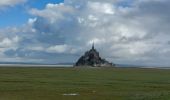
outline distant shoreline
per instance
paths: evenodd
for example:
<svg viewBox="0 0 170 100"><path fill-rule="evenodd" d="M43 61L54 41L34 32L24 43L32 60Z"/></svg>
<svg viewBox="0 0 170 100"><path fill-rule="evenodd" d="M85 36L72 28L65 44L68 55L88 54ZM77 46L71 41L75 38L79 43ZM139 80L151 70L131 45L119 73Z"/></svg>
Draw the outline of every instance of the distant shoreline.
<svg viewBox="0 0 170 100"><path fill-rule="evenodd" d="M24 67L22 68L27 67L36 67L34 68L38 67L41 68L41 67L45 68L45 67L49 68L47 67L51 68L49 67L54 68L71 68L75 65L66 65L62 64L64 65L60 64L62 65L58 64L0 64L0 67L15 67L13 68L18 67L22 67L20 68ZM126 66L128 67L122 66L118 66L114 68L137 68L152 69L170 69L170 67L138 67L136 66L137 67L132 66L134 67ZM81 68L80 66L79 68ZM83 68L85 68L84 66Z"/></svg>
<svg viewBox="0 0 170 100"><path fill-rule="evenodd" d="M0 67L73 67L73 65L61 65L47 64L0 64Z"/></svg>

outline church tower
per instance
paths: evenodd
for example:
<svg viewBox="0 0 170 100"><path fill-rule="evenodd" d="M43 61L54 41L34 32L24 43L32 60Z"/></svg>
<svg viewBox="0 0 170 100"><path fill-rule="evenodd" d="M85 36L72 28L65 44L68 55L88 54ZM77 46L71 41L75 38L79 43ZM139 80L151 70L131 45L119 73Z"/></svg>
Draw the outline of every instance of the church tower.
<svg viewBox="0 0 170 100"><path fill-rule="evenodd" d="M96 49L94 47L94 41L92 45L92 50Z"/></svg>

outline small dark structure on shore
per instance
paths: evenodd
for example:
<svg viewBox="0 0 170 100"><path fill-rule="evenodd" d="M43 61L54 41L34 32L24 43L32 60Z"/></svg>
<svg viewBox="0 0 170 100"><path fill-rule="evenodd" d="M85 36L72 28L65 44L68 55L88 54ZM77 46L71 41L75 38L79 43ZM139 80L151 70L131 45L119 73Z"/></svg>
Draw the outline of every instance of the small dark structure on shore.
<svg viewBox="0 0 170 100"><path fill-rule="evenodd" d="M81 66L79 67L83 66L81 67L85 66L98 67L109 67L116 66L114 64L109 62L104 59L101 58L98 51L94 48L94 42L92 46L92 47L89 51L85 52L85 54L79 58L77 62L76 61L75 66Z"/></svg>

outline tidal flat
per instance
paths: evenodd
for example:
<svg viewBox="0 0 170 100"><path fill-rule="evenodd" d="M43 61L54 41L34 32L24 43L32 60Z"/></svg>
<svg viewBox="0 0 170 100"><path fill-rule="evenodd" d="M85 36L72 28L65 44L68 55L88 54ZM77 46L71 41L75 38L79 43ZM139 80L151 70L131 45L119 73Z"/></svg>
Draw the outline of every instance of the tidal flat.
<svg viewBox="0 0 170 100"><path fill-rule="evenodd" d="M0 100L169 100L170 96L170 70L164 69L156 69L134 68L71 68L39 67L23 67L25 68L14 66L16 67L0 67Z"/></svg>

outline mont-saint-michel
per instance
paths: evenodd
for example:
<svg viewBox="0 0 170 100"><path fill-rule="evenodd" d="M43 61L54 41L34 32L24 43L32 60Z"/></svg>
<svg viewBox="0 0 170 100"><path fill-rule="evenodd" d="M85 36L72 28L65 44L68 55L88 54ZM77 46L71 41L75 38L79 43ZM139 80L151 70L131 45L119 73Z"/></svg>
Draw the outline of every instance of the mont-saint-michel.
<svg viewBox="0 0 170 100"><path fill-rule="evenodd" d="M95 49L94 44L93 42L92 48L88 51L86 51L84 55L79 58L77 62L76 62L74 66L81 67L85 66L98 67L111 67L116 66L112 63L111 63L104 59L100 57L99 52Z"/></svg>

